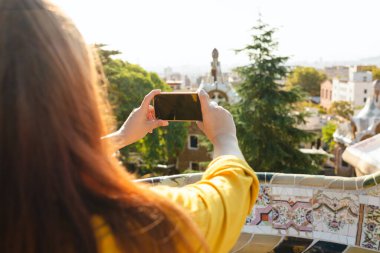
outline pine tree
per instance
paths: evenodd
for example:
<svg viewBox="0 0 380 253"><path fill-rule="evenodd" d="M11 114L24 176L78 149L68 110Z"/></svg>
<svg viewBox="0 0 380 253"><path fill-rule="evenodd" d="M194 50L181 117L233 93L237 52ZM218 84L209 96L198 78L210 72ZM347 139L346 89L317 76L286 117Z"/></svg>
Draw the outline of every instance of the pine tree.
<svg viewBox="0 0 380 253"><path fill-rule="evenodd" d="M288 58L274 55L278 44L273 38L275 30L259 20L257 25L253 29L254 33L252 36L253 42L237 52L246 52L250 61L248 65L237 68L243 80L238 89L241 101L231 108L236 122L239 142L247 162L257 171L316 174L317 170L310 156L304 154L299 151L300 142L308 141L313 135L300 129L296 126L304 122L305 113L297 112L297 102L303 101L304 95L298 87L285 87L284 82L289 70L285 65Z"/></svg>

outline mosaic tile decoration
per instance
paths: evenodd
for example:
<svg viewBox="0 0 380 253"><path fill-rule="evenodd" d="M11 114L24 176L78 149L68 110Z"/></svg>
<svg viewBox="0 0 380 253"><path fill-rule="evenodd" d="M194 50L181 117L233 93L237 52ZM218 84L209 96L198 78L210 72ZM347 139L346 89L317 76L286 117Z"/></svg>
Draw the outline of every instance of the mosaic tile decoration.
<svg viewBox="0 0 380 253"><path fill-rule="evenodd" d="M360 246L363 247L376 250L380 250L380 208L376 206L368 205L364 207L364 217L362 227L361 239Z"/></svg>
<svg viewBox="0 0 380 253"><path fill-rule="evenodd" d="M281 243L268 252L306 252L310 253L317 252L357 252L380 252L380 183L376 181L380 176L380 172L375 175L349 179L345 178L271 173L258 173L258 177L261 182L259 196L253 209L247 219L243 232L256 236L263 235L270 237L282 238ZM179 187L201 180L201 173L138 180L154 185L161 184ZM376 179L373 184L367 184L371 178ZM252 247L251 251L242 250L241 252L255 252Z"/></svg>
<svg viewBox="0 0 380 253"><path fill-rule="evenodd" d="M310 232L313 230L312 221L313 217L312 212L311 198L307 197L283 196L273 196L272 205L272 222L273 228L286 230L292 227L297 231L301 231Z"/></svg>
<svg viewBox="0 0 380 253"><path fill-rule="evenodd" d="M308 249L303 253L342 253L347 247L347 245L336 243L324 241L318 241Z"/></svg>
<svg viewBox="0 0 380 253"><path fill-rule="evenodd" d="M314 195L313 200L313 223L315 231L334 233L345 236L355 237L356 236L359 213L359 199L358 195L341 192L337 192L317 190Z"/></svg>
<svg viewBox="0 0 380 253"><path fill-rule="evenodd" d="M246 221L246 225L269 225L270 227L272 220L272 206L268 205L270 204L270 192L271 188L269 186L261 185L260 186L259 195L255 205L255 209L252 209L251 214L247 217Z"/></svg>

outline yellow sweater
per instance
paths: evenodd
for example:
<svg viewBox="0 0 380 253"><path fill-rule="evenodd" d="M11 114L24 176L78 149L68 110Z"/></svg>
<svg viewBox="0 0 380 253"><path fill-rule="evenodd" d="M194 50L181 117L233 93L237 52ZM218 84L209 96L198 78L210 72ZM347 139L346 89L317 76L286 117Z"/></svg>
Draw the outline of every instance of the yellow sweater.
<svg viewBox="0 0 380 253"><path fill-rule="evenodd" d="M179 188L174 187L162 186L151 187L154 191L180 205L188 211L204 235L212 253L221 253L228 252L232 248L239 236L246 217L252 209L258 195L259 185L258 179L253 171L246 162L233 156L222 156L213 160L209 165L202 178L199 182ZM105 253L118 253L114 239L107 226L100 226L96 231L100 252ZM99 220L94 220L95 225L102 222Z"/></svg>

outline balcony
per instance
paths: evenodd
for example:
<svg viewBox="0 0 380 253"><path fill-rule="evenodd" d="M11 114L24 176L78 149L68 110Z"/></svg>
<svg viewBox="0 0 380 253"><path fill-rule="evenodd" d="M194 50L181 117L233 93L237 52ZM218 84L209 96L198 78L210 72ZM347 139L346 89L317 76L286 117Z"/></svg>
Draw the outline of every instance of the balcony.
<svg viewBox="0 0 380 253"><path fill-rule="evenodd" d="M238 252L245 253L252 252L256 253L279 252L305 252L310 253L323 252L336 253L340 252L361 253L379 251L380 237L380 171L373 174L355 178L334 177L292 174L268 173L257 173L260 183L260 192L256 204L247 218L240 237L234 248L231 252ZM202 177L201 173L152 178L140 180L155 185L161 184L178 187L197 182Z"/></svg>

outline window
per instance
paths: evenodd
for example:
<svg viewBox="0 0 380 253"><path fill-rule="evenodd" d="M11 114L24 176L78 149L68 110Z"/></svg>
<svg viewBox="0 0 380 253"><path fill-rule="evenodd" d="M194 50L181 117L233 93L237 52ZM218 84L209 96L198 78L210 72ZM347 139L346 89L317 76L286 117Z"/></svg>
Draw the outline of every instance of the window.
<svg viewBox="0 0 380 253"><path fill-rule="evenodd" d="M367 89L364 89L364 94L367 94Z"/></svg>
<svg viewBox="0 0 380 253"><path fill-rule="evenodd" d="M364 98L363 100L364 104L367 100L367 98Z"/></svg>
<svg viewBox="0 0 380 253"><path fill-rule="evenodd" d="M195 135L190 135L189 138L189 149L198 149L198 137Z"/></svg>
<svg viewBox="0 0 380 253"><path fill-rule="evenodd" d="M197 162L190 162L190 169L193 170L199 171L200 169L199 163Z"/></svg>
<svg viewBox="0 0 380 253"><path fill-rule="evenodd" d="M363 78L363 82L366 82L367 81L367 77L365 75Z"/></svg>

